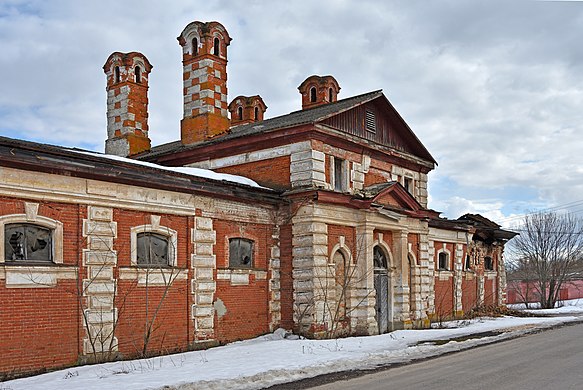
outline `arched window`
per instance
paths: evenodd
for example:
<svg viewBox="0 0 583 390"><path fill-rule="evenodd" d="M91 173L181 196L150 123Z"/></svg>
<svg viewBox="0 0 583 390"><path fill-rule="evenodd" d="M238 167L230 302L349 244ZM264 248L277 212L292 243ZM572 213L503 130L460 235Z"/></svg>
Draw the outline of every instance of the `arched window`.
<svg viewBox="0 0 583 390"><path fill-rule="evenodd" d="M169 237L164 235L150 232L137 233L137 264L145 266L166 266L170 265L169 259L171 255L170 250Z"/></svg>
<svg viewBox="0 0 583 390"><path fill-rule="evenodd" d="M241 238L230 238L229 241L229 268L253 268L253 251L254 243L252 240Z"/></svg>
<svg viewBox="0 0 583 390"><path fill-rule="evenodd" d="M116 66L114 69L114 77L115 83L119 83L121 81L120 78L120 70L119 66Z"/></svg>
<svg viewBox="0 0 583 390"><path fill-rule="evenodd" d="M331 102L333 101L333 89L331 88L329 88L329 100L328 98L329 102Z"/></svg>
<svg viewBox="0 0 583 390"><path fill-rule="evenodd" d="M137 83L141 83L141 68L138 66L136 66L134 70L135 76L135 82Z"/></svg>
<svg viewBox="0 0 583 390"><path fill-rule="evenodd" d="M238 120L242 120L243 118L243 110L241 106L239 106L237 110L238 114Z"/></svg>
<svg viewBox="0 0 583 390"><path fill-rule="evenodd" d="M198 55L198 38L194 37L192 40L192 55Z"/></svg>
<svg viewBox="0 0 583 390"><path fill-rule="evenodd" d="M310 102L316 102L317 98L317 92L315 87L311 87L310 92Z"/></svg>
<svg viewBox="0 0 583 390"><path fill-rule="evenodd" d="M256 122L259 118L259 109L260 108L256 107L254 109L254 120L256 120Z"/></svg>
<svg viewBox="0 0 583 390"><path fill-rule="evenodd" d="M347 297L347 293L349 288L350 278L348 274L350 269L347 257L341 250L337 250L332 257L335 265L336 299L337 307L333 311L336 320L342 320L346 317Z"/></svg>
<svg viewBox="0 0 583 390"><path fill-rule="evenodd" d="M21 261L40 262L53 262L53 246L52 242L53 230L47 227L26 223L6 224L4 232L5 245L4 252L5 250L4 258L6 262L17 262Z"/></svg>
<svg viewBox="0 0 583 390"><path fill-rule="evenodd" d="M213 54L217 56L221 55L220 54L220 49L219 51L220 45L220 40L218 38L214 38Z"/></svg>
<svg viewBox="0 0 583 390"><path fill-rule="evenodd" d="M388 264L387 257L384 252L379 245L377 245L373 247L373 256L374 268L379 268L386 269L388 268Z"/></svg>
<svg viewBox="0 0 583 390"><path fill-rule="evenodd" d="M438 255L438 269L441 270L449 270L449 255L445 252L440 252Z"/></svg>

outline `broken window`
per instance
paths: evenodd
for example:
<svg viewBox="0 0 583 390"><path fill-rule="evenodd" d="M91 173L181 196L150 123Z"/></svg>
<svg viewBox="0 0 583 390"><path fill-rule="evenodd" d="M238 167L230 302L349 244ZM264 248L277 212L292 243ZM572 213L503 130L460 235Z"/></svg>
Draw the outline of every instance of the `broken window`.
<svg viewBox="0 0 583 390"><path fill-rule="evenodd" d="M169 247L169 237L159 234L148 232L137 234L137 264L144 266L169 266Z"/></svg>
<svg viewBox="0 0 583 390"><path fill-rule="evenodd" d="M53 260L52 243L52 230L48 228L43 227L32 224L9 224L5 226L5 259L7 262L12 261L21 261L50 262Z"/></svg>
<svg viewBox="0 0 583 390"><path fill-rule="evenodd" d="M388 269L387 264L388 264L386 255L380 246L376 245L373 249L373 256L374 268Z"/></svg>
<svg viewBox="0 0 583 390"><path fill-rule="evenodd" d="M231 238L229 241L229 268L253 268L253 241L248 239L240 238Z"/></svg>
<svg viewBox="0 0 583 390"><path fill-rule="evenodd" d="M411 195L413 191L413 179L412 179L408 177L404 177L403 179L404 187Z"/></svg>
<svg viewBox="0 0 583 390"><path fill-rule="evenodd" d="M339 158L334 158L334 189L341 192L346 191L345 168L344 160Z"/></svg>
<svg viewBox="0 0 583 390"><path fill-rule="evenodd" d="M487 255L484 259L484 266L485 270L489 270L490 271L494 270L493 260L492 257L488 256Z"/></svg>
<svg viewBox="0 0 583 390"><path fill-rule="evenodd" d="M440 252L438 255L438 269L441 270L449 270L449 256L448 254L444 252Z"/></svg>

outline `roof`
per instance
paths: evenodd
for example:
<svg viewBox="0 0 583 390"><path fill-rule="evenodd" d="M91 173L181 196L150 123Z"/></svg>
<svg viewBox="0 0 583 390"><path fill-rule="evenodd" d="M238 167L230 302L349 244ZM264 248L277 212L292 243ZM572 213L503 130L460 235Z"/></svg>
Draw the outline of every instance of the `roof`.
<svg viewBox="0 0 583 390"><path fill-rule="evenodd" d="M378 90L363 94L303 110L296 111L285 115L267 119L262 121L233 127L225 133L206 141L195 144L187 145L183 145L180 140L153 147L150 152L144 153L136 157L138 159L145 159L170 153L174 153L197 148L203 145L215 143L259 133L306 124L315 123L342 112L375 99L383 95L382 90Z"/></svg>
<svg viewBox="0 0 583 390"><path fill-rule="evenodd" d="M0 137L0 165L18 169L72 176L117 183L189 193L203 193L215 196L220 196L256 202L262 200L271 203L279 203L281 199L276 191L258 186L250 180L235 176L218 174L212 171L188 168L172 168L80 149L63 147L2 137Z"/></svg>

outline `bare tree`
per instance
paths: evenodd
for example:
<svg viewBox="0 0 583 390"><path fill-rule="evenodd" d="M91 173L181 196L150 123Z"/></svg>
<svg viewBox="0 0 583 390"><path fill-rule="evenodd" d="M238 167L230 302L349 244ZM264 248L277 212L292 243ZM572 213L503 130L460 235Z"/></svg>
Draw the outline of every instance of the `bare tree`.
<svg viewBox="0 0 583 390"><path fill-rule="evenodd" d="M532 275L534 287L538 295L541 308L553 308L560 297L560 291L562 287L570 278L581 258L583 251L583 220L570 214L558 214L553 212L541 213L527 215L521 228L517 229L521 233L512 242L512 248L514 259L514 267L528 275Z"/></svg>

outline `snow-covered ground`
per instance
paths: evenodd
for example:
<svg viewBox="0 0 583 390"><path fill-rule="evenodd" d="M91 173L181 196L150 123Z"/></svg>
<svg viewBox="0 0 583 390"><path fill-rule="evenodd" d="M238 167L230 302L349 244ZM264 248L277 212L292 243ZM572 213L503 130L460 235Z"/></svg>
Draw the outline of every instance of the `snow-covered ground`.
<svg viewBox="0 0 583 390"><path fill-rule="evenodd" d="M519 310L521 310L536 314L546 315L553 314L551 315L574 314L583 314L583 298L579 298L581 299L576 299L558 302L557 303L554 309L539 309L540 304L536 303L529 303L529 309L526 309L525 304L518 304L508 305L508 307Z"/></svg>
<svg viewBox="0 0 583 390"><path fill-rule="evenodd" d="M463 349L526 333L533 329L549 327L557 324L578 320L576 316L529 318L504 317L449 322L444 329L414 330L402 330L379 336L357 337L322 341L284 338L285 332L280 330L272 334L203 351L191 352L147 359L117 362L72 368L32 377L0 383L1 390L56 390L79 389L89 390L120 389L128 390L157 389L259 389L272 385L339 371L368 368L395 363L401 363ZM444 340L491 331L499 331L504 333L486 337L470 338L464 341L452 341L437 344L430 341Z"/></svg>

